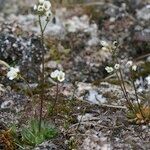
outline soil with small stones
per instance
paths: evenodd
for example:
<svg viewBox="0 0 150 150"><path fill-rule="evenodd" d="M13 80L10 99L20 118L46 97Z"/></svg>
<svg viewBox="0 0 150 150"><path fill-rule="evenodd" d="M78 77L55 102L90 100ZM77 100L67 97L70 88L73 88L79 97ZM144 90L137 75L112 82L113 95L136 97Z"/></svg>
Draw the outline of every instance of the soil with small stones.
<svg viewBox="0 0 150 150"><path fill-rule="evenodd" d="M127 0L126 2L118 0L111 0L109 1L90 1L86 3L80 4L59 5L54 3L55 8L53 13L55 13L55 19L53 19L53 23L49 24L45 33L45 75L46 79L43 118L51 124L54 124L58 130L58 136L51 140L45 141L39 145L31 149L40 150L67 150L71 149L84 150L127 150L131 149L146 150L150 149L150 135L149 124L136 124L128 120L126 114L125 100L116 78L108 75L104 67L112 63L111 53L107 51L103 51L100 42L102 40L113 41L117 40L120 44L119 55L121 64L131 59L140 67L141 74L136 76L138 89L147 96L146 102L141 99L146 105L149 101L149 96L150 86L146 80L150 73L149 67L150 65L150 9L150 3L146 0ZM0 63L0 136L15 124L19 133L23 126L27 124L31 117L39 118L39 95L41 87L39 86L41 54L42 53L39 34L39 27L36 21L36 18L31 7L35 2L26 0L16 4L16 0L8 1L0 1L4 7L0 11L0 59L12 66L20 66L22 76L26 78L30 85L33 93L33 98L25 83L19 79L13 81L9 81L6 76L7 68ZM55 82L51 82L50 73L56 69L62 69L66 74L66 79L64 83L60 84L59 97L53 112L51 112L51 107L55 102L56 87ZM129 93L134 102L134 93L130 85L126 84ZM0 138L0 149L9 150L3 147L4 143L2 135ZM69 32L73 29L75 23L75 32ZM70 28L65 27L70 23ZM124 71L127 72L127 70L124 66ZM128 79L127 74L124 78Z"/></svg>

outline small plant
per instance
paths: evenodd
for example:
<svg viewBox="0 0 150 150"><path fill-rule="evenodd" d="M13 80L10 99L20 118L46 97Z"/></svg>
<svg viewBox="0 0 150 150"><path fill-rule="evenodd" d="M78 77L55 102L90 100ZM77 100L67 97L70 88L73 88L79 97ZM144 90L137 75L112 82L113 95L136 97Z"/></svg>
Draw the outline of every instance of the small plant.
<svg viewBox="0 0 150 150"><path fill-rule="evenodd" d="M44 76L45 72L45 60L44 56L45 54L44 39L44 35L46 28L48 24L51 20L52 18L51 5L50 1L46 0L39 0L38 4L34 6L35 13L37 14L38 18L38 22L40 27L41 35L41 42L40 42L42 49L42 58L41 65L40 82L41 87L40 96L40 108L39 125L39 133L41 130L42 120L43 104L45 97L44 92L45 94L45 74ZM45 21L43 26L42 23L43 25L42 19L44 17L45 17Z"/></svg>
<svg viewBox="0 0 150 150"><path fill-rule="evenodd" d="M132 61L128 61L125 65L129 71L128 72L128 77L129 81L131 84L133 88L135 97L135 102L132 101L130 96L127 90L123 72L123 65L122 67L118 60L118 49L119 47L116 41L112 44L105 41L102 41L101 43L103 47L102 48L102 49L106 49L110 51L112 54L112 59L113 61L112 66L109 66L105 67L105 70L109 73L115 73L119 81L121 89L123 93L124 97L126 101L126 105L128 109L127 116L129 119L129 120L138 124L143 123L149 123L150 121L150 107L148 106L146 106L140 102L138 94L135 83L134 78L134 73L135 75L137 71L137 67Z"/></svg>
<svg viewBox="0 0 150 150"><path fill-rule="evenodd" d="M26 128L22 129L21 134L22 139L22 143L25 144L32 146L38 145L39 144L46 140L51 139L55 137L56 137L57 133L57 130L51 125L47 122L42 121L41 124L41 129L39 133L39 124L38 120L31 120L31 121L28 128Z"/></svg>

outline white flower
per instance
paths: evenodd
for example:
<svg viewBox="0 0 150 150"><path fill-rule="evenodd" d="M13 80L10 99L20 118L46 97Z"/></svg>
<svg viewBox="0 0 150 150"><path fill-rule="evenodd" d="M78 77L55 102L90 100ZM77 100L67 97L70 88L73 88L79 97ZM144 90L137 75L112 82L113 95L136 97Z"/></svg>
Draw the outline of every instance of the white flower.
<svg viewBox="0 0 150 150"><path fill-rule="evenodd" d="M44 9L43 5L39 5L37 9L39 13L40 12L43 12L44 10Z"/></svg>
<svg viewBox="0 0 150 150"><path fill-rule="evenodd" d="M36 11L37 9L37 5L34 5L33 9Z"/></svg>
<svg viewBox="0 0 150 150"><path fill-rule="evenodd" d="M109 47L109 43L105 41L100 41L101 45L104 47Z"/></svg>
<svg viewBox="0 0 150 150"><path fill-rule="evenodd" d="M106 51L110 50L109 49L105 47L102 47L101 50Z"/></svg>
<svg viewBox="0 0 150 150"><path fill-rule="evenodd" d="M51 4L49 0L39 0L39 1L38 5L36 5L34 6L34 10L38 12L40 16L41 15L44 16L45 14L46 17L50 17L52 13L51 12Z"/></svg>
<svg viewBox="0 0 150 150"><path fill-rule="evenodd" d="M60 70L58 77L57 78L59 82L63 82L65 79L65 73L61 71Z"/></svg>
<svg viewBox="0 0 150 150"><path fill-rule="evenodd" d="M135 65L133 65L132 68L133 71L136 71L137 70L137 66Z"/></svg>
<svg viewBox="0 0 150 150"><path fill-rule="evenodd" d="M51 6L51 3L48 1L44 1L43 6L45 10L46 11L50 10Z"/></svg>
<svg viewBox="0 0 150 150"><path fill-rule="evenodd" d="M63 82L65 79L65 73L63 71L55 70L55 71L51 73L51 78L57 79L59 82Z"/></svg>
<svg viewBox="0 0 150 150"><path fill-rule="evenodd" d="M120 64L115 64L114 68L117 70L120 68Z"/></svg>
<svg viewBox="0 0 150 150"><path fill-rule="evenodd" d="M13 67L12 66L7 74L7 77L11 80L12 80L18 77L18 73L20 72L19 67L14 67L16 68Z"/></svg>
<svg viewBox="0 0 150 150"><path fill-rule="evenodd" d="M106 68L105 66L105 70L109 73L113 72L114 69L111 67L107 66Z"/></svg>
<svg viewBox="0 0 150 150"><path fill-rule="evenodd" d="M126 64L127 67L131 67L133 64L133 62L132 61L128 61Z"/></svg>
<svg viewBox="0 0 150 150"><path fill-rule="evenodd" d="M50 17L52 14L52 12L50 10L45 12L47 13L46 14L45 13L46 17Z"/></svg>
<svg viewBox="0 0 150 150"><path fill-rule="evenodd" d="M51 73L51 77L53 78L57 78L59 74L59 70L55 70L55 71Z"/></svg>
<svg viewBox="0 0 150 150"><path fill-rule="evenodd" d="M43 4L45 0L39 0L39 3L42 4Z"/></svg>
<svg viewBox="0 0 150 150"><path fill-rule="evenodd" d="M114 41L113 44L115 46L119 43L116 41Z"/></svg>

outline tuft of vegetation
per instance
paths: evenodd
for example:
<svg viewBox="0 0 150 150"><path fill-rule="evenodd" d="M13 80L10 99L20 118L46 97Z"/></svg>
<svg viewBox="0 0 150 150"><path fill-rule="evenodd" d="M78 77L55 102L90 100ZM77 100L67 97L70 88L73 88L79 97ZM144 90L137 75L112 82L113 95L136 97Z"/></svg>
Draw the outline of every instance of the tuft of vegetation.
<svg viewBox="0 0 150 150"><path fill-rule="evenodd" d="M56 138L57 133L58 133L56 129L57 128L55 128L50 124L48 122L44 121L41 122L41 129L39 133L39 124L38 120L31 120L28 128L23 128L21 132L22 142L23 143L27 145L34 146L42 143L43 141L54 138L55 136Z"/></svg>
<svg viewBox="0 0 150 150"><path fill-rule="evenodd" d="M101 43L103 47L101 48L106 49L108 49L112 54L113 66L109 66L105 67L105 70L109 73L114 73L116 76L118 80L124 97L126 101L126 106L128 110L127 114L127 118L128 118L130 122L138 124L145 124L150 122L150 107L140 102L139 95L135 82L135 77L138 75L136 74L141 74L138 71L138 66L135 64L130 60L125 64L124 65L128 70L127 75L128 73L128 82L133 86L131 86L134 92L134 99L136 103L136 104L132 101L127 89L126 85L125 74L124 70L123 69L123 64L118 60L119 54L119 45L116 41L112 43L107 43L106 41L102 41ZM143 98L147 103L147 98L146 100L143 96Z"/></svg>
<svg viewBox="0 0 150 150"><path fill-rule="evenodd" d="M146 106L141 106L140 109L141 107L141 111L139 111L139 108L137 104L134 104L134 111L135 109L134 114L132 110L128 111L127 115L127 119L128 118L130 122L137 124L144 124L149 123L150 117L150 107ZM142 111L142 115L141 113Z"/></svg>

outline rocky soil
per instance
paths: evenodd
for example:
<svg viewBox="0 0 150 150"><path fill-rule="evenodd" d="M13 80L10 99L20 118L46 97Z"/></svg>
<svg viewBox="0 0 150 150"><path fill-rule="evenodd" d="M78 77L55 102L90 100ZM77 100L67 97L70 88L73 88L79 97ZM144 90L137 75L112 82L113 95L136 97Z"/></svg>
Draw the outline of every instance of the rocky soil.
<svg viewBox="0 0 150 150"><path fill-rule="evenodd" d="M120 45L119 54L119 60L122 64L132 59L139 67L141 73L137 75L135 80L138 91L141 97L141 93L147 96L146 103L150 102L150 20L150 4L148 0L129 0L125 1L121 0L95 1L90 0L86 2L61 2L52 2L54 7L53 10L54 17L52 21L48 26L46 30L45 37L46 41L45 46L46 86L46 98L44 106L44 113L48 120L52 121L58 129L59 133L58 137L52 140L44 142L33 149L36 150L65 150L69 149L86 150L127 150L131 149L146 150L150 149L149 140L150 142L150 131L148 125L137 125L133 124L127 120L126 115L125 99L114 75L111 76L106 72L105 67L112 62L112 54L108 51L103 49L99 41L104 40L111 42L117 40ZM32 99L25 83L21 80L11 81L6 77L7 68L0 64L0 130L5 130L5 127L9 128L14 124L18 126L18 132L24 124L26 124L31 115L38 114L38 101L39 85L38 81L39 77L41 57L41 49L39 41L39 34L40 32L37 20L32 8L35 2L34 0L24 0L24 2L15 0L0 0L0 59L12 66L16 65L20 67L21 73L28 81L34 94L34 98ZM56 85L51 82L50 73L57 68L63 70L66 74L66 81L61 85L59 99L57 104L58 110L57 115L51 116L47 116L46 106L53 101L55 93ZM134 101L134 93L131 86L128 84L128 92ZM0 150L3 143L0 140ZM128 68L123 67L125 73ZM124 77L128 80L128 75Z"/></svg>

